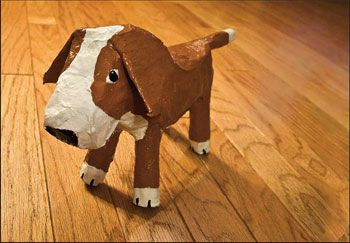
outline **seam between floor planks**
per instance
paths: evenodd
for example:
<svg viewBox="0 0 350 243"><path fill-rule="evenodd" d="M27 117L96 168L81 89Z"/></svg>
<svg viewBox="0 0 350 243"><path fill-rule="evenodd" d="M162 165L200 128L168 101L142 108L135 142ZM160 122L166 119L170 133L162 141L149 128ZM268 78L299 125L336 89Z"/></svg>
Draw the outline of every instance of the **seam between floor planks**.
<svg viewBox="0 0 350 243"><path fill-rule="evenodd" d="M33 79L34 99L35 99L36 113L37 117L38 127L40 127L39 115L39 111L37 102L37 98L34 73L33 59L32 46L30 35L29 20L28 10L28 6L26 2L25 3L26 20L27 36L29 43L30 55L30 59L31 65ZM39 132L40 142L42 158L43 158L43 162L45 178L45 184L48 198L50 217L52 231L53 241L56 242L56 240L55 233L53 225L53 219L51 203L51 197L49 191L47 176L47 171L46 167L45 158L43 151L42 138L40 135L40 130Z"/></svg>
<svg viewBox="0 0 350 243"><path fill-rule="evenodd" d="M28 131L28 133L33 132L34 139L29 142L25 142L25 146L28 146L31 142L35 142L34 146L38 149L42 150L40 142L35 140L40 140L40 136L37 121L36 102L35 97L30 95L31 91L35 93L34 83L34 79L33 75L27 76L29 75L1 75L2 81L1 87L7 84L9 84L12 80L10 89L14 90L15 88L22 87L26 85L29 87L26 91L26 93L22 96L18 99L26 99L27 103L20 107L20 109L31 109L32 112L29 115L25 116L25 120L31 117L33 118L33 123L34 129L28 129L21 135L25 135L14 139L10 141L10 144L15 143L16 147L16 139L20 141L27 137L25 133ZM23 235L27 236L28 232L26 230L17 232L12 229L11 231L2 232L1 240L5 239L2 237L7 237L10 232L12 235L17 233L14 238L7 239L11 241L16 241L20 240L26 241L30 239L36 241L40 240L48 241L52 233L52 228L50 210L48 200L47 188L45 182L46 179L45 176L41 180L44 180L44 186L40 183L40 184L34 182L33 185L30 185L30 189L32 187L40 186L44 187L42 193L46 200L41 200L41 202L38 197L34 204L44 203L46 201L48 213L47 218L48 222L50 222L50 226L49 229L43 229L39 232L35 232L41 227L35 227L35 225L31 225L30 234L29 238L23 238L22 239ZM40 171L40 166L45 174L43 162L44 163L42 155L42 151L37 151L36 151L38 163L39 167L33 166L33 164L29 164L29 161L24 160L22 164L18 166L30 166L29 172L33 172L36 168ZM30 222L22 221L16 223L21 224L21 226L25 228L28 227L27 223L31 223L34 224L38 223L42 225L43 222L39 220L41 218L38 219L30 220ZM3 121L6 117L7 113L3 113L4 111L2 108L2 129L9 124ZM40 217L41 213L36 213L35 208L33 212L29 212L30 217ZM1 201L5 200L5 202L9 202L13 197L3 198L5 191L3 191L1 197ZM36 197L39 195L37 193L32 191L28 196L30 200L31 199ZM5 173L3 170L5 165L10 161L2 161L1 166L1 174ZM25 80L26 84L20 84L22 85L16 84L21 81L15 79L24 78L30 80ZM17 120L11 121L15 127L17 122L22 121L18 118ZM18 116L20 117L24 114L15 112L14 113L14 117ZM2 102L5 97L3 93L7 91L3 89L1 90L2 96ZM15 95L8 97L7 101L9 101L17 96ZM5 215L6 209L1 214L2 222ZM12 161L15 162L9 166L13 167L15 163L21 163L21 161ZM32 150L26 152L26 156L30 156ZM14 149L15 155L9 157L18 156L17 150ZM19 206L21 202L16 201L14 205ZM17 185L21 185L20 181L14 185L15 189ZM7 224L2 224L2 229L10 222L6 222ZM5 152L2 149L1 157L3 157ZM5 80L10 78L14 79L6 82ZM2 186L4 182L3 179L5 177L1 177L2 179ZM38 180L40 180L40 176L36 175ZM44 212L42 207L38 210ZM7 133L2 131L2 136ZM2 137L2 143L6 138ZM33 106L29 107L28 106L33 103ZM19 195L18 190L15 195ZM0 104L3 108L4 103ZM21 127L23 125L22 122L19 126ZM14 105L18 104L16 98L16 102ZM10 95L14 92L10 91ZM28 125L27 121L24 125ZM13 223L17 220L16 217ZM21 217L19 220L24 220ZM27 177L31 180L31 177ZM32 181L28 182L32 184ZM17 208L17 212L20 213L18 210ZM13 130L12 133L16 131ZM34 160L30 162L35 162ZM24 196L26 192L24 191ZM38 220L41 222L36 222ZM34 235L33 233L38 233ZM22 149L23 147L18 148ZM31 100L34 102L30 102ZM13 216L17 214L11 215ZM45 236L42 234L46 234ZM3 188L8 189L9 188ZM4 204L1 205L4 206Z"/></svg>

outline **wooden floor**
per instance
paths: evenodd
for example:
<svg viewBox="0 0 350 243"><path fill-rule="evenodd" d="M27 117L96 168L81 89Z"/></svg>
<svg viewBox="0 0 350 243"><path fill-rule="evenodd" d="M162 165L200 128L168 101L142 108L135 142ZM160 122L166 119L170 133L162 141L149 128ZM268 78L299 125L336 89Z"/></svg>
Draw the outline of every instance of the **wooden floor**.
<svg viewBox="0 0 350 243"><path fill-rule="evenodd" d="M349 241L349 225L349 74L348 37L349 1L290 1L267 2L260 1L210 2L98 2L2 2L1 14L1 241L243 241ZM212 93L211 114L211 154L199 157L190 151L187 137L188 116L183 117L164 134L161 146L161 208L152 210L137 208L131 204L134 147L132 138L126 134L122 135L115 159L104 184L95 189L86 188L79 177L80 166L86 152L60 142L43 131L43 110L56 85L42 85L42 76L73 30L85 26L109 25L131 23L149 30L162 39L166 45L188 41L228 27L237 30L237 39L229 46L213 51L215 75Z"/></svg>

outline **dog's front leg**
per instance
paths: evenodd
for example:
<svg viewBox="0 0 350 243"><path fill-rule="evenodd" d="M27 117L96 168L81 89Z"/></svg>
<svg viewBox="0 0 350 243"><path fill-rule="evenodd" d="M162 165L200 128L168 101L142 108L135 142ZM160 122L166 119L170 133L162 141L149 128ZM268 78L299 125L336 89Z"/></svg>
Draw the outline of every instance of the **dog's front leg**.
<svg viewBox="0 0 350 243"><path fill-rule="evenodd" d="M134 175L134 193L133 204L143 207L155 207L159 206L160 202L159 181L159 150L161 138L161 133L159 125L150 124L143 139L136 141L135 150L136 159Z"/></svg>
<svg viewBox="0 0 350 243"><path fill-rule="evenodd" d="M87 184L91 186L96 186L103 181L111 163L113 160L114 155L119 138L120 134L120 131L115 131L109 139L104 146L98 149L89 150L85 157L84 161L82 165L80 175L83 180Z"/></svg>

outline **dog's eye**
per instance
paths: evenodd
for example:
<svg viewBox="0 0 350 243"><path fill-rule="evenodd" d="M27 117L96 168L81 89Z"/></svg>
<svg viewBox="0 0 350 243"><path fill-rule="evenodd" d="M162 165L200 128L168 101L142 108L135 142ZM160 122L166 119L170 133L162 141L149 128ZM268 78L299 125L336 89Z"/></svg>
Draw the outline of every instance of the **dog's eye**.
<svg viewBox="0 0 350 243"><path fill-rule="evenodd" d="M106 79L106 82L109 83L115 83L119 78L119 74L117 69L114 69L110 70L109 74Z"/></svg>

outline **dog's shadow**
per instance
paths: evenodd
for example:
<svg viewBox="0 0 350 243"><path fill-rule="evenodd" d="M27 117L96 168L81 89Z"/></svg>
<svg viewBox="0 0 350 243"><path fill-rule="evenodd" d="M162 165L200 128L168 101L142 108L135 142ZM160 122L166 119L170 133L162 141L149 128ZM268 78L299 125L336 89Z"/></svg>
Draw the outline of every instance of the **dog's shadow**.
<svg viewBox="0 0 350 243"><path fill-rule="evenodd" d="M107 184L102 184L96 188L91 188L87 187L89 192L100 199L114 205L117 211L122 210L125 215L124 219L129 220L133 220L134 225L141 226L154 217L163 213L168 214L168 212L175 210L175 214L179 214L176 210L183 211L180 208L174 207L174 205L183 192L190 191L198 192L203 188L201 180L194 181L191 175L189 174L180 179L175 183L168 183L168 186L172 186L178 188L178 184L187 185L181 191L173 188L168 188L170 192L177 191L176 193L166 197L161 196L161 204L159 208L141 208L132 204L132 197ZM206 155L196 155L190 148L188 138L172 126L164 131L164 136L179 147L183 154L185 156L198 167L206 166L208 168L204 170L216 181L220 177L224 178L225 183L232 182L231 189L229 185L224 185L224 191L230 191L233 196L235 192L238 198L240 194L258 193L256 186L256 181L246 169L244 173L241 169L236 170L234 165L230 165L218 157L217 153L225 153L225 150L221 151L213 151ZM270 194L266 194L267 199L263 206L267 212L271 212L275 210L275 205L270 200ZM132 174L123 173L121 180L124 181L126 180L131 193L132 188L131 184ZM335 206L341 207L339 200L334 200ZM244 159L235 162L238 163L245 163ZM227 199L232 204L232 199L228 195ZM235 156L235 151L234 153L225 156ZM157 220L163 220L161 215ZM206 222L209 225L215 222ZM180 126L184 126L184 123L180 123ZM278 221L276 221L276 228L278 225ZM239 155L234 159L239 159ZM221 187L221 182L217 182ZM274 213L271 217L276 216ZM164 182L160 187L164 186ZM244 196L240 199L244 200ZM226 148L231 150L233 148ZM161 163L165 163L163 160Z"/></svg>
<svg viewBox="0 0 350 243"><path fill-rule="evenodd" d="M170 208L173 199L169 197L161 197L161 204L159 208L143 208L136 206L132 203L132 197L128 195L114 187L104 183L103 183L96 187L92 187L86 186L87 191L99 198L109 203L113 204L117 211L120 210L125 211L128 216L131 217L135 214L145 219L149 219L155 216L160 212ZM170 140L178 145L185 156L191 158L191 161L200 165L201 167L206 165L198 160L202 159L205 163L209 160L213 160L216 164L221 162L221 166L225 166L227 170L233 170L223 163L213 152L207 155L198 155L191 150L189 143L188 138L181 133L173 127L169 127L164 131L164 135ZM126 182L129 186L129 189L132 190L132 173L128 174L122 174L121 180ZM188 185L192 178L191 176L185 176L180 183L183 185ZM199 181L195 183L191 183L191 187L196 186ZM173 198L175 198L179 195L173 195ZM172 188L169 188L169 191L172 191ZM177 194L181 194L181 191L177 193ZM164 186L164 182L163 184L160 186Z"/></svg>
<svg viewBox="0 0 350 243"><path fill-rule="evenodd" d="M158 208L142 208L137 206L132 203L132 197L128 195L114 187L104 183L103 183L96 187L91 187L86 185L85 187L88 192L102 200L111 204L114 206L118 213L124 213L125 211L127 217L131 217L135 214L147 220L155 216L162 207Z"/></svg>

